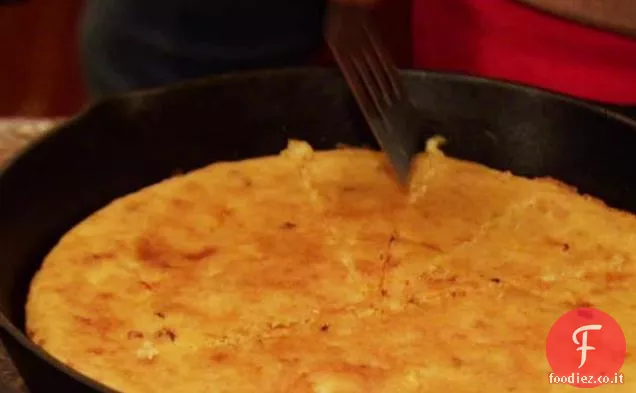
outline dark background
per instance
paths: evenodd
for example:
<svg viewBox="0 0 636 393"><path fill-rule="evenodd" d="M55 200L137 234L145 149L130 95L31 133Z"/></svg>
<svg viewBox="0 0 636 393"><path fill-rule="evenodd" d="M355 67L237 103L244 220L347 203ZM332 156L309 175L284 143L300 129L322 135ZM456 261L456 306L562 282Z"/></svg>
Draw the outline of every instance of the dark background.
<svg viewBox="0 0 636 393"><path fill-rule="evenodd" d="M85 96L82 89L76 52L76 27L82 0L34 0L15 2L7 2L0 0L0 116L52 116L73 114L82 105Z"/></svg>
<svg viewBox="0 0 636 393"><path fill-rule="evenodd" d="M0 0L0 116L52 117L73 115L86 103L86 97L81 76L77 52L77 27L83 0ZM383 23L381 27L386 37L387 44L394 52L400 65L407 68L410 64L410 26L408 14L410 7L410 0L390 0L383 3L378 11Z"/></svg>

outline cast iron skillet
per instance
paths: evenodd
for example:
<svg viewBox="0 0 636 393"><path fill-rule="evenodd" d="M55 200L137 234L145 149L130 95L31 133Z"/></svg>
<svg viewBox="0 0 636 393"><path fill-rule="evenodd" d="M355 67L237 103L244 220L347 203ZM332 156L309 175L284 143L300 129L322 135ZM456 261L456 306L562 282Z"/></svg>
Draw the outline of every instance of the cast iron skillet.
<svg viewBox="0 0 636 393"><path fill-rule="evenodd" d="M339 74L331 69L293 69L217 77L167 89L117 97L101 102L40 141L11 163L0 176L0 335L29 388L35 393L51 391L83 393L109 390L74 373L35 348L24 336L24 306L28 282L45 254L62 234L83 218L113 199L168 177L178 171L188 171L219 160L231 160L277 153L285 147L288 138L307 139L316 149L333 148L339 143L375 146L371 134L365 126ZM421 113L422 139L439 132L448 138L447 153L526 176L551 176L562 180L613 205L636 213L636 122L604 109L538 90L476 78L420 72L404 72L407 84Z"/></svg>

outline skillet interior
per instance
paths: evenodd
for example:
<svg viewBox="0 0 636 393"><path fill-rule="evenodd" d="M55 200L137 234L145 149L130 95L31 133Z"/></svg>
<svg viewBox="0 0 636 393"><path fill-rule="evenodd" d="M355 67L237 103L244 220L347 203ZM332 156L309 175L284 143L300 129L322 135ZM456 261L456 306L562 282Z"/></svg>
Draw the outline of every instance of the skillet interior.
<svg viewBox="0 0 636 393"><path fill-rule="evenodd" d="M97 105L34 146L12 163L0 177L0 309L1 335L33 393L49 390L53 386L60 391L96 391L75 382L24 349L23 322L27 286L40 261L61 235L80 220L114 198L131 192L181 171L191 170L219 160L229 160L279 153L290 137L306 140L316 148L332 148L339 144L376 146L337 71L318 69L296 69L220 77L163 90L112 98ZM451 155L529 176L551 176L576 186L616 207L636 212L636 123L606 111L541 91L473 78L420 72L407 72L406 77L416 105L421 108L422 139L440 133L448 138L447 152Z"/></svg>

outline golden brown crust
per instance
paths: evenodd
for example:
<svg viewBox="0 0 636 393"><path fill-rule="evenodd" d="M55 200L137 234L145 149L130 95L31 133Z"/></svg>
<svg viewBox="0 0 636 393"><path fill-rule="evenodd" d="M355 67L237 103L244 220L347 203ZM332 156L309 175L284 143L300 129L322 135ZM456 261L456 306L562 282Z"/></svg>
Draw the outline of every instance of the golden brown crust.
<svg viewBox="0 0 636 393"><path fill-rule="evenodd" d="M48 255L32 283L27 306L27 326L30 337L57 358L89 376L125 392L368 392L518 392L567 391L567 387L548 384L544 344L550 325L564 312L576 306L592 305L612 314L624 328L629 351L633 351L634 322L629 292L634 280L636 218L628 213L615 211L554 181L526 179L450 158L432 150L417 157L410 193L396 185L381 153L351 148L316 153L299 141L279 156L214 165L164 182L115 201L71 230ZM626 385L603 387L605 392L629 390L631 380L626 378ZM636 370L629 357L623 371Z"/></svg>

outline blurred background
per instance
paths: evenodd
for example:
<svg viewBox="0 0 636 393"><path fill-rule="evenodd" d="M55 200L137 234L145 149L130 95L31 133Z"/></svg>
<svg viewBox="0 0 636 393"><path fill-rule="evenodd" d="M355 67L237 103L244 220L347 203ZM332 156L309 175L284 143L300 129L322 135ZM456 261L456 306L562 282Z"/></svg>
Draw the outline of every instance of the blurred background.
<svg viewBox="0 0 636 393"><path fill-rule="evenodd" d="M77 53L77 25L83 0L32 0L22 1L0 0L0 116L49 117L66 116L77 112L85 103L85 94L83 90Z"/></svg>
<svg viewBox="0 0 636 393"><path fill-rule="evenodd" d="M77 28L83 1L79 0L0 0L0 117L65 117L76 113L86 102L86 94L83 87L78 57L77 38ZM410 63L410 23L409 16L410 2L396 2L386 1L377 12L382 16L383 22L382 29L389 47L393 50L399 64L407 67Z"/></svg>

